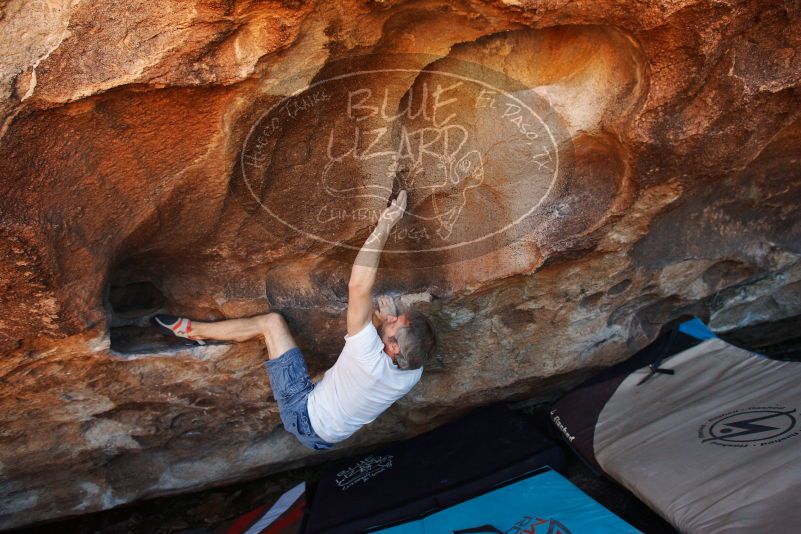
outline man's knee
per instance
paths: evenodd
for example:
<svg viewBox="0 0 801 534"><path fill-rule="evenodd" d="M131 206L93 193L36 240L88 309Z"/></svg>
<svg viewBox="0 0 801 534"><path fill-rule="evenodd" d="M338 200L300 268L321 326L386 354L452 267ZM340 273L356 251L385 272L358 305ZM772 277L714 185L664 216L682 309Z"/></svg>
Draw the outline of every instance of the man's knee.
<svg viewBox="0 0 801 534"><path fill-rule="evenodd" d="M258 317L259 326L264 335L268 336L278 331L288 329L286 322L280 314L276 312L271 312Z"/></svg>

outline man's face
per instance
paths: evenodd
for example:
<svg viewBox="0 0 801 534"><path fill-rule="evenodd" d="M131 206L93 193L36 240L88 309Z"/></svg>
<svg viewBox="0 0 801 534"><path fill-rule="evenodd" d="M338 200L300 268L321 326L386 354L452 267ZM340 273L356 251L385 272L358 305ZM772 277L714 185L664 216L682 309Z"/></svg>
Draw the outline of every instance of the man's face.
<svg viewBox="0 0 801 534"><path fill-rule="evenodd" d="M384 351L394 360L397 355L400 354L400 349L395 336L399 329L409 326L408 315L404 313L398 316L388 315L385 321L381 325L379 334L384 344Z"/></svg>

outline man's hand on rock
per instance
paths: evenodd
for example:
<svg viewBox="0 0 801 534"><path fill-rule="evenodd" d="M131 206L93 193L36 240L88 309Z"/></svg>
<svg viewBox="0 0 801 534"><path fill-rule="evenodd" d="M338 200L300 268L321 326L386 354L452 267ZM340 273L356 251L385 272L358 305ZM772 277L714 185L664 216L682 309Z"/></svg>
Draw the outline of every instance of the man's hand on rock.
<svg viewBox="0 0 801 534"><path fill-rule="evenodd" d="M383 211L376 227L367 239L355 258L348 284L348 296L347 327L348 335L356 335L374 315L374 310L371 296L375 281L382 251L391 234L391 230L403 216L407 203L407 191L401 191L396 199ZM382 301L384 310L389 310L389 305L388 301ZM396 307L393 302L392 309Z"/></svg>
<svg viewBox="0 0 801 534"><path fill-rule="evenodd" d="M391 205L384 210L381 216L379 224L385 224L388 229L390 229L396 225L400 220L405 212L407 205L407 193L405 190L401 190L396 199L392 201Z"/></svg>

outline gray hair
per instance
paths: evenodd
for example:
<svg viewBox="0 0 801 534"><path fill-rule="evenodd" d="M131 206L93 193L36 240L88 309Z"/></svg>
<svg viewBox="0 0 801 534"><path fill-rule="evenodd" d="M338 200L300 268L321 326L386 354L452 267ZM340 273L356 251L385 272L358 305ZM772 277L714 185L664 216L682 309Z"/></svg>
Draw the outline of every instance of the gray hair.
<svg viewBox="0 0 801 534"><path fill-rule="evenodd" d="M402 305L402 313L406 314L410 324L399 329L395 335L400 351L396 358L396 362L399 368L406 370L412 370L420 368L426 363L436 348L436 335L433 327L425 316L414 310Z"/></svg>

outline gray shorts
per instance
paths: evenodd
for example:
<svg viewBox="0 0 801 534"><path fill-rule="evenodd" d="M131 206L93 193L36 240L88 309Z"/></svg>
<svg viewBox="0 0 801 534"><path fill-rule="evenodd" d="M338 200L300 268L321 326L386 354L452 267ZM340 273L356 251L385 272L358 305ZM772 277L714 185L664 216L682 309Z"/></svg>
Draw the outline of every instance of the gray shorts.
<svg viewBox="0 0 801 534"><path fill-rule="evenodd" d="M301 351L296 347L289 350L276 359L265 361L273 393L279 408L282 421L286 430L296 436L303 445L314 450L325 450L334 446L320 438L313 429L310 422L307 405L308 396L315 386L311 380Z"/></svg>

